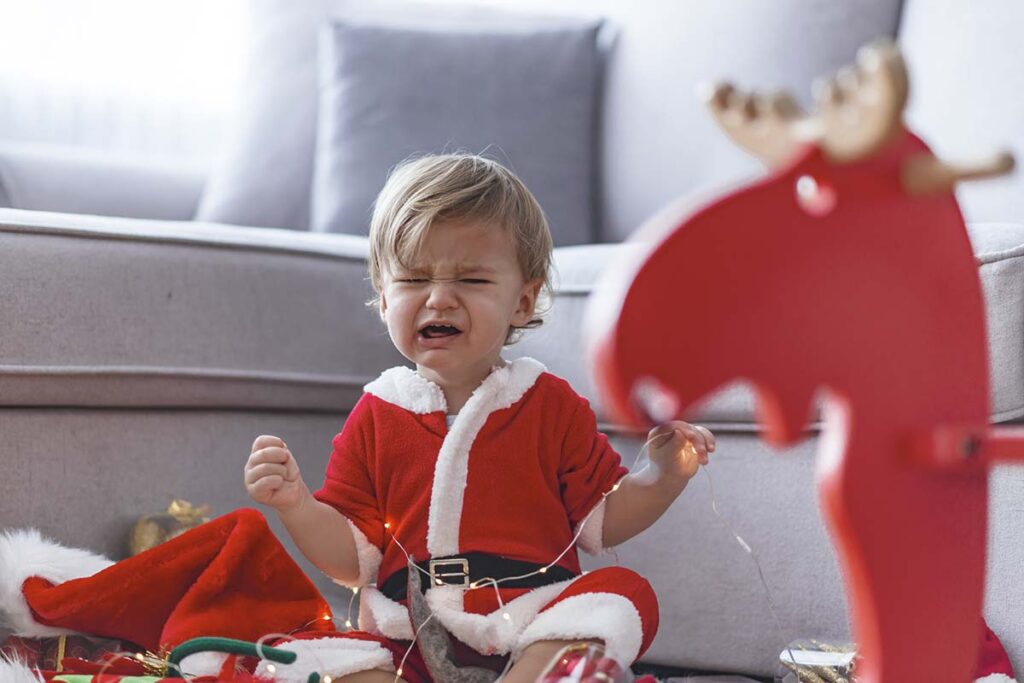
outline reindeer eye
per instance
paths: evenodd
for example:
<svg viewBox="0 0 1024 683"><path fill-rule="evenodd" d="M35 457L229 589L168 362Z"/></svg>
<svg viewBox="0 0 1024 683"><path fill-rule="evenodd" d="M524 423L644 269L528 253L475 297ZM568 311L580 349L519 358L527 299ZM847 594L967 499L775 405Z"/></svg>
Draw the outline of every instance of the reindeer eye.
<svg viewBox="0 0 1024 683"><path fill-rule="evenodd" d="M798 203L802 209L810 215L818 217L826 215L834 209L837 199L835 190L832 186L806 174L799 177L796 183L795 189Z"/></svg>

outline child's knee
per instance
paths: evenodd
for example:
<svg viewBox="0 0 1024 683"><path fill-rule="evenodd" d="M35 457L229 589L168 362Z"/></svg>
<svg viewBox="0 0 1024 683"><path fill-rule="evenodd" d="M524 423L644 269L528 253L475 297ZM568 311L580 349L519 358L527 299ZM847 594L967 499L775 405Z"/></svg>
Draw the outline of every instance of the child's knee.
<svg viewBox="0 0 1024 683"><path fill-rule="evenodd" d="M575 581L556 599L555 604L566 599L587 594L607 594L621 596L631 603L640 619L642 638L638 656L643 654L652 642L659 626L659 609L656 595L650 583L644 578L632 570L622 567L605 567L589 572Z"/></svg>
<svg viewBox="0 0 1024 683"><path fill-rule="evenodd" d="M653 588L647 580L632 570L622 567L606 567L591 571L572 583L569 590L573 593L598 592L615 593L628 598L638 605L638 610L641 605L657 612L657 600Z"/></svg>

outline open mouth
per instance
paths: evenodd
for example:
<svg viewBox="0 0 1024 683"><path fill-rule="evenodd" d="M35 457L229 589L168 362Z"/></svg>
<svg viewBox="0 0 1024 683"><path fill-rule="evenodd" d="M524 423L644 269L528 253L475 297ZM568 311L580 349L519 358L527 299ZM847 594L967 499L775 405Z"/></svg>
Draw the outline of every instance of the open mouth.
<svg viewBox="0 0 1024 683"><path fill-rule="evenodd" d="M419 330L419 335L426 339L431 339L454 336L461 333L459 329L452 325L444 324L431 324L425 326Z"/></svg>

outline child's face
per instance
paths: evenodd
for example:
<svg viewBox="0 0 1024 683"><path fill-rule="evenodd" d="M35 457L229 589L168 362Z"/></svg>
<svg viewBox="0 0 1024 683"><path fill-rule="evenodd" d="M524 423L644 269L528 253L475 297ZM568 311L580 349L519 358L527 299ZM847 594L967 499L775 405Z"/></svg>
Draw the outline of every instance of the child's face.
<svg viewBox="0 0 1024 683"><path fill-rule="evenodd" d="M524 281L511 236L498 226L471 221L436 222L428 231L419 254L407 271L394 262L385 270L381 302L381 313L394 344L405 357L442 378L454 381L483 376L497 363L510 325L524 326L531 319L540 283ZM430 323L445 324L435 328Z"/></svg>

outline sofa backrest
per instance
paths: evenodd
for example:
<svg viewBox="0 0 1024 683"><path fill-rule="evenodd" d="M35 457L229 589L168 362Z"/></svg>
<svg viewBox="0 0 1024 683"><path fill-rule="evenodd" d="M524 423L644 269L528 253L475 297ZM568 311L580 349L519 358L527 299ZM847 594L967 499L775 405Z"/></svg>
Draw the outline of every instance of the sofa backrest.
<svg viewBox="0 0 1024 683"><path fill-rule="evenodd" d="M1013 2L962 3L955 0L907 0L898 38L912 77L906 120L939 156L954 162L977 161L1000 150L1012 151L1019 162L1024 158L1024 62L1019 53L1020 28L1024 23L1024 4ZM1024 219L1024 175L1019 172L1002 178L958 185L956 194L967 221L1018 222Z"/></svg>
<svg viewBox="0 0 1024 683"><path fill-rule="evenodd" d="M753 0L665 2L661 0L484 0L491 5L507 5L539 12L595 14L606 17L615 34L606 78L602 143L603 211L598 231L603 241L618 241L633 232L645 219L674 198L706 186L719 186L762 171L759 164L734 146L717 129L696 92L701 83L727 78L745 89L787 89L805 106L810 102L812 82L853 61L859 47L878 38L896 36L901 0L866 0L853 4L822 0Z"/></svg>

